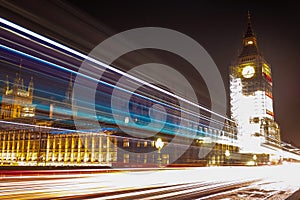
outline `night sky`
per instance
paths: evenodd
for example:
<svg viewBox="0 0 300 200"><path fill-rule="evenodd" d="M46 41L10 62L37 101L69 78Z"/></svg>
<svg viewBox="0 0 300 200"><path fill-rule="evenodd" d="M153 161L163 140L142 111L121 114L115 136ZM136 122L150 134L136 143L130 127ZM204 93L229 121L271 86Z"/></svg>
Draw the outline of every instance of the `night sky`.
<svg viewBox="0 0 300 200"><path fill-rule="evenodd" d="M242 46L242 37L246 28L247 10L251 12L253 27L257 37L260 50L267 61L272 66L273 82L273 91L275 118L281 128L282 140L300 146L300 134L299 129L300 119L299 115L300 111L299 101L300 95L300 80L299 76L300 50L300 18L296 1L209 1L118 1L74 1L52 2L41 1L17 2L23 9L31 12L41 19L47 19L54 26L46 28L41 27L35 23L25 21L15 14L10 16L15 22L19 22L37 32L58 38L61 41L82 49L83 52L88 52L92 47L97 45L100 39L95 39L97 36L89 35L90 29L82 29L78 24L87 22L87 19L94 19L89 22L89 26L95 28L103 26L106 31L106 37L115 33L138 27L162 27L176 30L193 38L207 50L217 65L223 77L224 83L228 87L228 68L237 55ZM54 9L58 4L61 9L61 4L70 6L75 9L74 15L78 21L68 21L68 17L61 18L56 14L70 11ZM62 35L58 36L49 30L56 25L62 27L63 22L66 30L73 33L73 42ZM81 36L81 44L76 44L76 38L76 34ZM50 4L56 4L53 8L46 6ZM9 19L9 13L4 13L5 17ZM80 18L80 16L87 17L86 19Z"/></svg>

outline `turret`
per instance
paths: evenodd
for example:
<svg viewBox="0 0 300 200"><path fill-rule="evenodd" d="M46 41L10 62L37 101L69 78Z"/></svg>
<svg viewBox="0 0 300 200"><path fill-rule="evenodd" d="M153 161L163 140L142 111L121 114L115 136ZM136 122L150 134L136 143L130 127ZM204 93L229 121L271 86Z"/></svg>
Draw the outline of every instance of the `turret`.
<svg viewBox="0 0 300 200"><path fill-rule="evenodd" d="M16 76L14 80L13 87L13 91L16 95L18 92L18 91L20 83L20 77L18 73L16 73Z"/></svg>
<svg viewBox="0 0 300 200"><path fill-rule="evenodd" d="M25 89L24 84L24 79L21 79L21 84L20 89L23 90Z"/></svg>
<svg viewBox="0 0 300 200"><path fill-rule="evenodd" d="M6 81L4 87L3 93L6 94L8 93L9 89L9 85L8 74L6 77Z"/></svg>
<svg viewBox="0 0 300 200"><path fill-rule="evenodd" d="M73 85L73 81L72 74L71 74L68 87L65 94L65 98L66 102L71 103L72 99L72 95Z"/></svg>
<svg viewBox="0 0 300 200"><path fill-rule="evenodd" d="M32 76L28 86L28 92L30 97L34 96L33 95L34 87L33 82L33 78Z"/></svg>

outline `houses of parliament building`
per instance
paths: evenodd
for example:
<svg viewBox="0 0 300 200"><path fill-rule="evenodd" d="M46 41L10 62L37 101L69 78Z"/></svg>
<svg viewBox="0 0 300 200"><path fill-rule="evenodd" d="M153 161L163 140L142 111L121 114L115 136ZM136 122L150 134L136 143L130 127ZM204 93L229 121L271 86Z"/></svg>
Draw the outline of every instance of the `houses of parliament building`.
<svg viewBox="0 0 300 200"><path fill-rule="evenodd" d="M115 149L110 148L113 138L110 138L111 130L101 130L98 132L80 133L72 131L72 125L67 125L72 117L64 112L70 108L70 86L66 92L66 99L59 105L50 104L45 118L45 111L41 111L36 109L33 103L34 93L33 79L32 78L26 88L20 74L17 73L11 87L8 76L5 83L2 98L0 116L1 121L0 134L0 163L3 165L64 165L77 165L87 163L90 165L102 165L107 166L111 165L111 161L116 160L116 154Z"/></svg>
<svg viewBox="0 0 300 200"><path fill-rule="evenodd" d="M102 128L93 129L88 126L90 119L83 119L86 127L81 130L77 130L74 124L74 117L77 117L72 104L73 81L71 76L69 84L66 84L65 96L63 101L48 100L47 109L41 109L34 104L34 80L31 78L27 86L18 72L12 82L8 76L3 84L0 117L0 165L67 166L163 166L173 163L174 158L178 158L175 162L188 164L211 165L220 165L244 163L248 162L265 163L271 160L265 150L271 148L275 151L281 151L280 129L274 118L272 88L271 67L263 58L258 48L256 35L253 30L249 14L248 16L247 28L242 41L242 50L236 61L230 68L230 90L231 120L225 121L222 130L212 129L204 123L197 124L197 128L191 127L197 133L189 147L182 155L178 153L176 148L180 148L180 144L171 152L164 151L163 147L172 141L171 137L180 115L176 109L170 110L166 109L170 115L168 118L169 132L160 132L153 136L145 138L137 138L126 134L115 124L98 120ZM133 97L128 103L136 124L149 122L149 109L152 105L149 100ZM155 97L160 97L159 101L167 102L172 105L176 105L176 101L152 91L145 93ZM148 134L147 130L139 129L140 126L133 126L130 130L144 134ZM199 156L203 149L210 150L203 157ZM103 113L103 118L111 112ZM110 95L105 94L103 101Z"/></svg>
<svg viewBox="0 0 300 200"><path fill-rule="evenodd" d="M226 153L231 152L231 157L238 152L238 147L226 144L211 144L212 151L200 162L198 156L200 146L205 147L210 145L196 138L187 151L182 155L176 155L176 149L173 155L162 150L157 153L156 137L144 139L133 138L127 136L116 126L112 124L104 124L101 129L87 131L88 127L84 131L76 130L72 118L73 118L71 106L72 88L73 83L71 78L65 93L65 99L61 102L49 103L49 108L47 111L37 109L33 102L34 98L34 85L32 77L27 87L19 73L11 84L8 76L2 93L1 110L0 137L0 165L35 166L124 166L147 166L168 165L172 156L179 157L178 162L183 163L191 163L203 165L222 165L229 161ZM228 125L218 133L236 140L236 132ZM207 128L201 128L201 131L215 133L214 131ZM163 139L166 145L168 139ZM136 105L135 111L139 110Z"/></svg>

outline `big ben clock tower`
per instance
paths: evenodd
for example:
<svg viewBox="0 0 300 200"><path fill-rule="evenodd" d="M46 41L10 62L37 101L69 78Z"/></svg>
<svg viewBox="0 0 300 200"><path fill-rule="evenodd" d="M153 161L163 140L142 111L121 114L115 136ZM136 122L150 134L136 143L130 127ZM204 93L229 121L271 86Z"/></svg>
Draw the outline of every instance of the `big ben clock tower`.
<svg viewBox="0 0 300 200"><path fill-rule="evenodd" d="M257 43L257 39L252 27L250 16L248 12L248 19L247 28L243 38L243 43L242 50L239 54L234 64L230 68L230 93L231 117L236 121L238 128L238 138L241 151L247 153L268 153L267 149L280 149L280 132L278 124L274 120L272 85L273 84L272 79L271 68L261 54Z"/></svg>

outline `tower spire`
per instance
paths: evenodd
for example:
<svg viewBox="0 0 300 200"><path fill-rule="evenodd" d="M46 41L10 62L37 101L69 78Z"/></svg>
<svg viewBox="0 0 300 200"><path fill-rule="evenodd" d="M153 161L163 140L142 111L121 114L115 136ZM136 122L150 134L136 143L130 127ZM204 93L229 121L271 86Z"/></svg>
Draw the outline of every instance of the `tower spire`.
<svg viewBox="0 0 300 200"><path fill-rule="evenodd" d="M251 17L251 16L249 9L247 14L248 18L248 23L250 21Z"/></svg>
<svg viewBox="0 0 300 200"><path fill-rule="evenodd" d="M244 35L244 38L252 37L256 37L255 36L252 26L251 19L251 15L249 10L248 9L247 18L247 27L246 31Z"/></svg>
<svg viewBox="0 0 300 200"><path fill-rule="evenodd" d="M19 78L18 76L19 80L21 79L21 75L22 65L22 59L20 59L19 72L18 74Z"/></svg>
<svg viewBox="0 0 300 200"><path fill-rule="evenodd" d="M8 93L9 89L9 84L8 75L6 75L6 80L4 88L6 90L2 91L6 94Z"/></svg>
<svg viewBox="0 0 300 200"><path fill-rule="evenodd" d="M33 78L32 76L28 86L28 91L30 96L33 97L33 93L34 87L33 82Z"/></svg>
<svg viewBox="0 0 300 200"><path fill-rule="evenodd" d="M73 83L73 74L71 73L68 87L66 91L65 96L66 101L70 103L72 101L72 97Z"/></svg>
<svg viewBox="0 0 300 200"><path fill-rule="evenodd" d="M239 57L243 57L253 55L260 55L257 43L257 40L254 32L252 27L250 11L248 11L247 14L247 27L243 37L243 48L239 56Z"/></svg>

